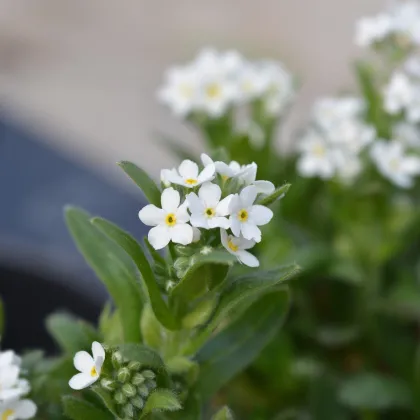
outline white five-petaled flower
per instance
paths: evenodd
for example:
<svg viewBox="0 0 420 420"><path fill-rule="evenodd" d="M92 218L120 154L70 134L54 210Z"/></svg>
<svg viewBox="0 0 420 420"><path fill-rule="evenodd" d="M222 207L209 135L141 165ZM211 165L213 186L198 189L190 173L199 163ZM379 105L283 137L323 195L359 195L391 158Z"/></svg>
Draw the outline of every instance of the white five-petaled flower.
<svg viewBox="0 0 420 420"><path fill-rule="evenodd" d="M0 403L0 420L10 420L29 419L34 417L37 411L37 408L34 402L28 399L18 400L20 399L15 399Z"/></svg>
<svg viewBox="0 0 420 420"><path fill-rule="evenodd" d="M259 267L259 262L257 258L249 252L247 250L253 247L257 243L253 240L249 240L245 239L241 236L237 237L230 235L223 229L221 229L221 240L222 244L228 252L237 257L240 262L250 267Z"/></svg>
<svg viewBox="0 0 420 420"><path fill-rule="evenodd" d="M21 359L13 351L9 350L0 353L0 402L18 398L26 394L30 391L30 387L28 381L24 379L19 379Z"/></svg>
<svg viewBox="0 0 420 420"><path fill-rule="evenodd" d="M400 72L396 72L392 77L389 84L385 89L384 94L384 104L385 110L391 114L396 114L405 108L410 106L413 96L413 88L412 84L410 80L406 74Z"/></svg>
<svg viewBox="0 0 420 420"><path fill-rule="evenodd" d="M265 206L259 205L253 205L258 193L257 187L251 185L246 187L238 194L232 196L229 207L231 229L234 235L238 237L242 234L245 239L261 242L261 232L258 226L261 226L269 223L273 216L273 212Z"/></svg>
<svg viewBox="0 0 420 420"><path fill-rule="evenodd" d="M168 245L170 241L184 245L190 244L193 240L193 229L188 223L190 217L187 211L187 203L180 204L180 196L179 192L172 188L167 188L162 192L161 199L162 209L150 204L141 209L139 213L139 217L142 222L149 226L155 226L149 231L148 238L150 243L156 249L161 249Z"/></svg>
<svg viewBox="0 0 420 420"><path fill-rule="evenodd" d="M221 200L222 191L218 185L210 183L204 183L197 194L193 193L188 194L186 198L190 212L191 212L190 221L193 227L209 229L219 227L226 229L230 228L230 222L226 217L229 213L229 205L232 195Z"/></svg>
<svg viewBox="0 0 420 420"><path fill-rule="evenodd" d="M179 166L177 171L173 169L171 170L167 170L162 173L165 181L184 186L184 187L191 188L195 187L205 182L213 180L215 175L215 168L214 164L210 164L206 165L200 173L199 170L198 165L190 160L184 160Z"/></svg>
<svg viewBox="0 0 420 420"><path fill-rule="evenodd" d="M383 40L390 35L393 28L392 20L390 16L386 13L382 13L378 15L373 17L364 17L359 20L356 25L356 29L355 42L357 46L364 47L368 47L374 44Z"/></svg>
<svg viewBox="0 0 420 420"><path fill-rule="evenodd" d="M92 357L87 351L81 351L76 353L73 360L75 368L80 372L72 377L69 382L70 387L75 390L80 390L90 386L98 380L101 374L102 367L105 359L105 351L101 344L96 341L92 343Z"/></svg>
<svg viewBox="0 0 420 420"><path fill-rule="evenodd" d="M404 146L401 142L395 141L390 142L378 141L373 146L371 150L371 156L379 171L394 184L402 188L409 188L413 186L414 182L413 177L420 175L420 158L413 156L407 155L405 151Z"/></svg>

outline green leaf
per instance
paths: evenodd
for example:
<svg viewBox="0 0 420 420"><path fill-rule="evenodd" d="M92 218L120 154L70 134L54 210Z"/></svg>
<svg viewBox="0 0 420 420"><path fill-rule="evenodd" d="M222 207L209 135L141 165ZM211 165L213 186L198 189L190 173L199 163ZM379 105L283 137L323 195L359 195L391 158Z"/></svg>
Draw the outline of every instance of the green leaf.
<svg viewBox="0 0 420 420"><path fill-rule="evenodd" d="M142 415L139 419L143 419L147 417L147 415L156 411L176 411L181 409L182 407L177 397L174 392L168 389L158 389L149 396L145 405L143 409Z"/></svg>
<svg viewBox="0 0 420 420"><path fill-rule="evenodd" d="M72 354L83 349L90 349L92 342L100 340L100 338L93 327L84 321L78 320L69 314L57 313L49 316L46 321L46 325L49 332L63 351Z"/></svg>
<svg viewBox="0 0 420 420"><path fill-rule="evenodd" d="M128 254L135 264L141 274L148 292L149 297L152 308L156 316L160 323L170 330L175 330L179 328L179 324L171 313L162 296L151 267L141 247L133 237L114 224L102 218L93 218L92 223L117 244Z"/></svg>
<svg viewBox="0 0 420 420"><path fill-rule="evenodd" d="M212 420L233 420L234 418L232 413L230 409L226 406L225 406L217 412L212 418Z"/></svg>
<svg viewBox="0 0 420 420"><path fill-rule="evenodd" d="M160 207L161 203L161 192L155 183L147 174L144 170L138 167L133 163L126 161L118 162L118 164L124 171L135 183L143 192L146 197L150 203Z"/></svg>
<svg viewBox="0 0 420 420"><path fill-rule="evenodd" d="M397 379L392 377L374 373L362 373L349 377L340 387L338 396L341 403L355 409L361 409L384 410L398 407L400 408L409 407L411 403L410 391L406 384Z"/></svg>
<svg viewBox="0 0 420 420"><path fill-rule="evenodd" d="M276 201L284 197L288 191L291 186L291 184L286 184L281 187L278 188L271 194L262 198L262 199L258 201L258 204L266 206L270 206L272 204Z"/></svg>
<svg viewBox="0 0 420 420"><path fill-rule="evenodd" d="M114 415L116 419L119 419L117 406L116 405L113 399L111 394L98 385L95 385L91 387L91 389L100 399L109 411Z"/></svg>
<svg viewBox="0 0 420 420"><path fill-rule="evenodd" d="M62 400L64 410L64 414L71 419L76 420L114 420L114 416L110 413L104 411L96 407L92 404L81 399L71 396L64 396Z"/></svg>
<svg viewBox="0 0 420 420"><path fill-rule="evenodd" d="M124 341L124 337L120 318L118 310L112 310L112 306L109 301L104 307L99 319L99 330L103 337L104 341L109 345L115 345L120 343Z"/></svg>
<svg viewBox="0 0 420 420"><path fill-rule="evenodd" d="M141 311L143 306L140 291L140 285L138 281L138 274L131 260L122 249L106 236L90 222L90 215L82 210L74 208L67 208L65 215L67 224L73 238L79 250L92 268L105 285L113 299L118 309L124 333L125 340L130 341L140 341L140 332L139 323Z"/></svg>
<svg viewBox="0 0 420 420"><path fill-rule="evenodd" d="M145 243L147 248L155 263L155 264L159 264L163 266L166 266L166 261L159 252L156 251L150 243L147 237L144 238L144 243Z"/></svg>
<svg viewBox="0 0 420 420"><path fill-rule="evenodd" d="M182 374L187 372L197 367L197 363L193 361L186 357L180 356L176 356L167 361L167 365L168 371L172 374Z"/></svg>
<svg viewBox="0 0 420 420"><path fill-rule="evenodd" d="M200 372L197 384L197 392L205 399L209 398L238 373L247 367L259 354L278 332L288 312L290 304L289 292L284 291L277 291L266 295L251 305L247 311L237 320L220 333L207 342L197 355L196 359L200 365Z"/></svg>
<svg viewBox="0 0 420 420"><path fill-rule="evenodd" d="M164 334L167 332L163 330L162 325L158 321L154 313L149 304L144 307L141 319L141 330L144 343L149 346L157 350L161 349L163 342Z"/></svg>

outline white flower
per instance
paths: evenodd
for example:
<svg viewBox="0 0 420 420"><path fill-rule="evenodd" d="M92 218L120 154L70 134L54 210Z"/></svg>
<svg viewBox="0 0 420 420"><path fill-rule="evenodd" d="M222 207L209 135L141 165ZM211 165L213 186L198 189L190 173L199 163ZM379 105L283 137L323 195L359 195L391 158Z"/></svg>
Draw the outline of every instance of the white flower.
<svg viewBox="0 0 420 420"><path fill-rule="evenodd" d="M221 229L221 240L222 244L228 252L237 257L240 262L250 267L259 267L259 262L257 258L245 250L252 248L256 242L252 240L245 239L241 236L239 237L235 237L227 234L226 230Z"/></svg>
<svg viewBox="0 0 420 420"><path fill-rule="evenodd" d="M242 57L237 51L233 51L220 52L212 48L203 48L192 65L195 67L200 74L210 73L218 73L224 77L230 78L236 76L237 72L241 69L244 63L244 59Z"/></svg>
<svg viewBox="0 0 420 420"><path fill-rule="evenodd" d="M198 84L199 81L197 73L194 67L188 66L185 67L176 67L172 68L167 72L165 85L163 87L158 93L159 99L171 109L175 114L183 117L193 111L196 105L199 84Z"/></svg>
<svg viewBox="0 0 420 420"><path fill-rule="evenodd" d="M162 169L160 175L161 180L162 184L166 187L170 187L171 183L170 178L177 177L178 175L176 168L171 168L173 169Z"/></svg>
<svg viewBox="0 0 420 420"><path fill-rule="evenodd" d="M33 401L26 399L22 400L11 400L4 403L0 403L0 420L10 420L29 419L34 417L37 411L37 408Z"/></svg>
<svg viewBox="0 0 420 420"><path fill-rule="evenodd" d="M165 170L164 175L165 181L184 186L188 188L192 188L197 186L205 182L213 180L215 173L215 168L214 164L210 164L206 165L204 169L199 173L198 165L190 160L185 160L179 165L178 171L174 170Z"/></svg>
<svg viewBox="0 0 420 420"><path fill-rule="evenodd" d="M397 114L405 108L409 106L412 100L412 94L413 88L411 83L408 77L404 74L400 72L396 72L392 77L389 85L385 88L384 95L384 106L385 110L391 114Z"/></svg>
<svg viewBox="0 0 420 420"><path fill-rule="evenodd" d="M412 123L416 123L420 122L420 84L417 84L412 87L412 99L409 105L406 110L407 120Z"/></svg>
<svg viewBox="0 0 420 420"><path fill-rule="evenodd" d="M383 40L392 33L393 25L392 20L388 14L383 13L373 17L365 17L360 19L356 24L356 30L355 41L356 45L362 47L366 47L370 46L375 43Z"/></svg>
<svg viewBox="0 0 420 420"><path fill-rule="evenodd" d="M30 387L28 381L24 379L19 379L21 359L14 352L9 350L0 353L0 402L21 397L30 391Z"/></svg>
<svg viewBox="0 0 420 420"><path fill-rule="evenodd" d="M150 204L141 209L139 213L139 217L142 222L149 226L154 226L149 232L148 237L150 244L156 249L161 249L168 245L170 241L184 245L190 244L193 240L193 230L191 226L187 224L190 218L187 209L186 201L180 207L180 196L179 192L172 188L167 188L162 192L161 201L162 209Z"/></svg>
<svg viewBox="0 0 420 420"><path fill-rule="evenodd" d="M413 186L413 177L420 174L420 158L412 156L406 155L403 144L396 141L391 142L379 141L373 145L371 152L371 156L379 171L383 175L396 185L403 188L409 188Z"/></svg>
<svg viewBox="0 0 420 420"><path fill-rule="evenodd" d="M20 366L21 362L21 358L13 351L12 350L8 350L6 351L0 352L0 369L11 365Z"/></svg>
<svg viewBox="0 0 420 420"><path fill-rule="evenodd" d="M229 206L231 229L234 235L239 237L241 233L245 239L261 242L261 230L257 227L269 223L273 216L273 212L265 206L253 204L257 196L258 192L257 188L251 185L246 187L238 194L232 196Z"/></svg>
<svg viewBox="0 0 420 420"><path fill-rule="evenodd" d="M416 1L411 1L398 4L393 8L391 10L393 31L400 37L406 38L406 41L403 41L404 45L408 42L416 44L420 44L420 4Z"/></svg>
<svg viewBox="0 0 420 420"><path fill-rule="evenodd" d="M341 164L337 168L337 174L344 183L348 183L353 181L360 173L362 169L362 164L360 158L357 156L347 155L343 155Z"/></svg>
<svg viewBox="0 0 420 420"><path fill-rule="evenodd" d="M393 138L408 147L420 148L420 130L416 125L405 122L400 122L402 123L396 124L393 128Z"/></svg>
<svg viewBox="0 0 420 420"><path fill-rule="evenodd" d="M236 99L238 103L245 103L258 98L262 96L265 90L267 89L268 81L264 74L260 70L258 66L253 63L245 63L240 70L237 76L237 82Z"/></svg>
<svg viewBox="0 0 420 420"><path fill-rule="evenodd" d="M221 200L222 191L218 185L210 183L204 183L201 187L198 193L198 197L195 193L188 194L186 198L190 212L191 212L190 221L194 227L209 229L219 227L226 229L230 228L230 222L226 217L229 213L229 204L232 196L228 196Z"/></svg>
<svg viewBox="0 0 420 420"><path fill-rule="evenodd" d="M418 56L412 56L405 62L404 67L405 71L411 76L416 78L420 78L420 57Z"/></svg>
<svg viewBox="0 0 420 420"><path fill-rule="evenodd" d="M87 351L81 351L76 353L73 360L75 368L80 372L72 377L69 382L70 387L75 390L80 390L90 386L99 379L105 358L105 351L101 344L96 341L92 343L92 352L93 358Z"/></svg>

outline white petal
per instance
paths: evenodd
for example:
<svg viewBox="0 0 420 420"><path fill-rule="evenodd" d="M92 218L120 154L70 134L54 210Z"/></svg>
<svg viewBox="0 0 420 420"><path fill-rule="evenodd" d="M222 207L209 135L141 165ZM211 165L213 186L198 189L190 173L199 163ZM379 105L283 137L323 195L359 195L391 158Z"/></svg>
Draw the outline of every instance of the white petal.
<svg viewBox="0 0 420 420"><path fill-rule="evenodd" d="M201 161L204 166L206 166L210 165L214 163L210 156L204 153L202 153L201 156Z"/></svg>
<svg viewBox="0 0 420 420"><path fill-rule="evenodd" d="M195 213L191 215L190 220L191 225L198 228L202 228L209 229L208 220L203 214Z"/></svg>
<svg viewBox="0 0 420 420"><path fill-rule="evenodd" d="M233 234L238 237L240 236L241 228L242 223L236 218L234 217L230 217L230 219L231 227L230 227Z"/></svg>
<svg viewBox="0 0 420 420"><path fill-rule="evenodd" d="M201 232L198 228L194 227L193 228L193 238L192 242L194 243L199 241L201 238Z"/></svg>
<svg viewBox="0 0 420 420"><path fill-rule="evenodd" d="M252 184L257 188L258 193L261 193L267 195L271 194L275 191L275 187L274 184L269 181L265 181L261 180L260 181L256 181Z"/></svg>
<svg viewBox="0 0 420 420"><path fill-rule="evenodd" d="M203 213L205 209L203 204L199 198L195 193L189 193L186 197L189 209L191 213Z"/></svg>
<svg viewBox="0 0 420 420"><path fill-rule="evenodd" d="M178 243L182 245L187 245L191 243L192 243L193 237L193 229L190 225L186 224L178 224L171 228L170 227L170 232L171 238L174 243Z"/></svg>
<svg viewBox="0 0 420 420"><path fill-rule="evenodd" d="M37 411L37 407L34 402L28 399L25 399L20 401L16 404L15 411L15 415L17 419L29 419L35 416L35 415Z"/></svg>
<svg viewBox="0 0 420 420"><path fill-rule="evenodd" d="M168 182L180 185L185 185L184 179L175 171L176 172L167 172L165 175Z"/></svg>
<svg viewBox="0 0 420 420"><path fill-rule="evenodd" d="M188 210L188 203L187 201L183 201L185 202L179 207L175 213L177 221L177 223L186 223L190 220L190 216L187 210Z"/></svg>
<svg viewBox="0 0 420 420"><path fill-rule="evenodd" d="M176 211L180 204L180 195L178 191L171 187L172 188L166 188L162 193L161 198L161 202L162 208L165 212L169 213L173 213Z"/></svg>
<svg viewBox="0 0 420 420"><path fill-rule="evenodd" d="M10 389L6 389L0 390L0 401L7 401L14 400L19 398L28 392L28 390L23 390L20 388L8 388ZM0 410L1 412L1 407Z"/></svg>
<svg viewBox="0 0 420 420"><path fill-rule="evenodd" d="M227 249L228 249L228 234L225 229L220 229L221 242L223 246Z"/></svg>
<svg viewBox="0 0 420 420"><path fill-rule="evenodd" d="M207 165L201 172L198 177L198 181L201 183L208 182L206 181L210 181L214 178L215 174L215 165L213 164L209 164L211 165Z"/></svg>
<svg viewBox="0 0 420 420"><path fill-rule="evenodd" d="M162 225L158 225L150 230L148 234L148 239L153 248L157 250L161 249L168 245L169 241L170 243L171 236L169 232L169 227Z"/></svg>
<svg viewBox="0 0 420 420"><path fill-rule="evenodd" d="M192 179L197 179L198 177L198 171L199 173L198 167L196 163L191 161L192 160L184 160L179 167L178 170L182 178L187 179L191 178Z"/></svg>
<svg viewBox="0 0 420 420"><path fill-rule="evenodd" d="M141 209L139 212L139 217L142 222L146 225L151 226L155 226L163 222L165 215L165 214L164 210L160 209L154 205L150 204Z"/></svg>
<svg viewBox="0 0 420 420"><path fill-rule="evenodd" d="M241 210L243 206L238 194L233 194L228 205L228 213L230 214L234 214Z"/></svg>
<svg viewBox="0 0 420 420"><path fill-rule="evenodd" d="M255 240L256 242L260 242L261 240L261 232L259 228L254 224L249 222L245 222L247 223L242 223L241 230L242 234L245 239L251 240Z"/></svg>
<svg viewBox="0 0 420 420"><path fill-rule="evenodd" d="M73 361L75 368L81 372L88 374L89 374L91 370L94 365L94 360L90 354L88 352L84 351L80 351L75 354Z"/></svg>
<svg viewBox="0 0 420 420"><path fill-rule="evenodd" d="M11 365L0 370L0 383L3 389L11 388L12 387L17 383L20 371L19 367L14 365Z"/></svg>
<svg viewBox="0 0 420 420"><path fill-rule="evenodd" d="M230 214L229 208L230 210L230 204L233 197L233 194L231 194L220 201L216 207L216 214L219 216L226 216Z"/></svg>
<svg viewBox="0 0 420 420"><path fill-rule="evenodd" d="M256 163L251 163L253 164L246 165L241 171L238 175L247 185L250 184L254 183L256 179L257 167Z"/></svg>
<svg viewBox="0 0 420 420"><path fill-rule="evenodd" d="M199 197L202 202L204 202L206 207L210 207L212 208L216 207L219 202L222 193L220 187L217 185L209 182L205 182L201 187L199 191Z"/></svg>
<svg viewBox="0 0 420 420"><path fill-rule="evenodd" d="M273 216L273 212L268 208L264 206L260 205L253 205L250 210L249 214L250 220L253 224L254 223L259 226L264 225L270 222Z"/></svg>
<svg viewBox="0 0 420 420"><path fill-rule="evenodd" d="M226 163L218 161L219 162L215 162L215 166L216 172L223 176L232 177L236 174L235 173Z"/></svg>
<svg viewBox="0 0 420 420"><path fill-rule="evenodd" d="M236 254L239 260L244 264L250 267L258 267L259 265L259 261L255 256L248 252L243 250L239 251Z"/></svg>
<svg viewBox="0 0 420 420"><path fill-rule="evenodd" d="M85 388L93 384L98 379L97 375L96 377L92 377L91 375L83 373L80 373L75 375L70 379L69 384L70 387L75 390L80 390Z"/></svg>
<svg viewBox="0 0 420 420"><path fill-rule="evenodd" d="M217 228L217 227L225 229L229 229L230 227L230 221L225 217L218 217L216 216L209 219L208 220L208 227L211 228Z"/></svg>
<svg viewBox="0 0 420 420"><path fill-rule="evenodd" d="M246 207L250 207L254 202L257 196L258 192L256 187L252 185L246 187L241 191L239 196L243 206Z"/></svg>
<svg viewBox="0 0 420 420"><path fill-rule="evenodd" d="M92 343L92 352L95 363L96 370L97 370L99 374L105 359L105 351L103 347L99 342L96 341Z"/></svg>

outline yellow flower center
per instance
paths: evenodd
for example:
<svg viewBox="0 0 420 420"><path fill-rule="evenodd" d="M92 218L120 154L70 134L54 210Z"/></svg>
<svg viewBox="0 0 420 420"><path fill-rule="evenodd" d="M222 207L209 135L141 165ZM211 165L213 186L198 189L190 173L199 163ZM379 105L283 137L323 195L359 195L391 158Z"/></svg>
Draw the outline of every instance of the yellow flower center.
<svg viewBox="0 0 420 420"><path fill-rule="evenodd" d="M249 216L248 211L245 209L243 209L238 212L238 217L241 222L246 222Z"/></svg>
<svg viewBox="0 0 420 420"><path fill-rule="evenodd" d="M193 185L197 184L198 180L196 179L188 178L190 179L186 179L185 182L185 183L189 185Z"/></svg>
<svg viewBox="0 0 420 420"><path fill-rule="evenodd" d="M171 213L166 216L165 223L169 226L174 226L176 223L176 217L174 213Z"/></svg>
<svg viewBox="0 0 420 420"><path fill-rule="evenodd" d="M234 244L232 240L230 239L228 242L228 246L233 252L237 252L239 248L238 247L238 246Z"/></svg>
<svg viewBox="0 0 420 420"><path fill-rule="evenodd" d="M229 178L230 177L226 175L222 175L221 177L224 182L226 182Z"/></svg>
<svg viewBox="0 0 420 420"><path fill-rule="evenodd" d="M205 211L205 215L209 218L213 217L215 214L215 210L212 208L207 208Z"/></svg>
<svg viewBox="0 0 420 420"><path fill-rule="evenodd" d="M206 88L206 92L207 96L211 99L214 99L221 96L222 91L221 86L215 83L211 83L213 84L209 84Z"/></svg>
<svg viewBox="0 0 420 420"><path fill-rule="evenodd" d="M15 414L15 411L11 409L8 409L4 411L2 415L1 420L8 420L11 416Z"/></svg>
<svg viewBox="0 0 420 420"><path fill-rule="evenodd" d="M95 366L93 367L92 368L90 374L93 378L94 377L98 376L98 374Z"/></svg>

